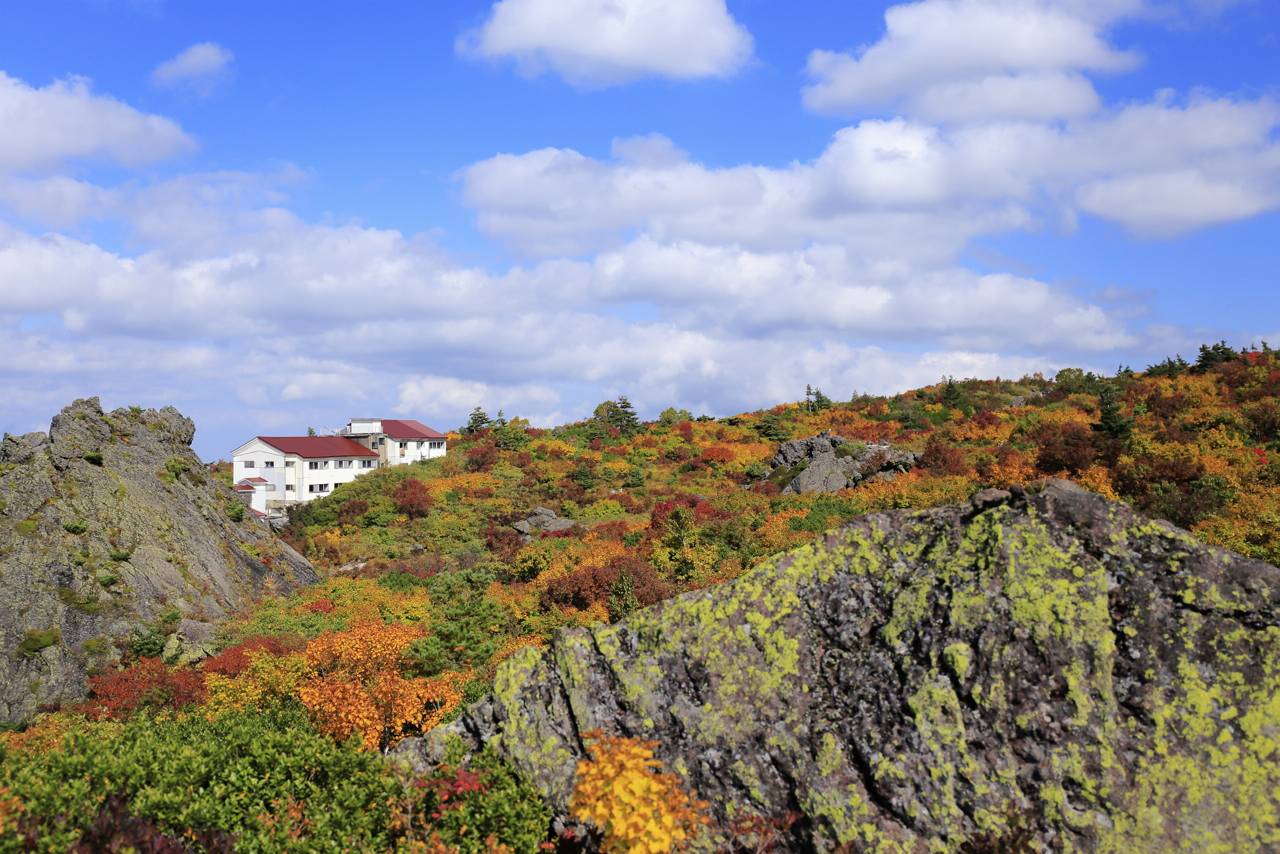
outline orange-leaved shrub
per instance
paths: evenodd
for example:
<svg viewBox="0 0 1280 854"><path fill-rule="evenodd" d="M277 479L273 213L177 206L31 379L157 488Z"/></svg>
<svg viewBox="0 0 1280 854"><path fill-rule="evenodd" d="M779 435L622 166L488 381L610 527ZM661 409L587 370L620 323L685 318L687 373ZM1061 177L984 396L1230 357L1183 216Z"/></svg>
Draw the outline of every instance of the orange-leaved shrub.
<svg viewBox="0 0 1280 854"><path fill-rule="evenodd" d="M308 644L304 657L312 676L298 688L298 696L320 730L340 741L357 736L368 750L388 746L404 734L429 730L462 701L461 688L470 675L453 671L434 678L407 678L401 674L409 644L425 635L424 630L416 626L367 621L346 630L321 635Z"/></svg>
<svg viewBox="0 0 1280 854"><path fill-rule="evenodd" d="M659 854L688 847L709 822L706 812L707 805L690 797L674 774L663 771L662 763L653 756L656 742L610 736L595 731L583 734L590 757L578 763L576 780L570 803L570 814L581 820L589 821L604 833L603 851Z"/></svg>

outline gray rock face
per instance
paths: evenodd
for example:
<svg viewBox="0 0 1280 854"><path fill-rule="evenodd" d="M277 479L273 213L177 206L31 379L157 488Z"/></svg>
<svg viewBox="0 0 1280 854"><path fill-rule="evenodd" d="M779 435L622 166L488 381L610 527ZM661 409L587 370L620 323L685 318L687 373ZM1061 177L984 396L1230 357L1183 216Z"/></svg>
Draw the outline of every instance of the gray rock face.
<svg viewBox="0 0 1280 854"><path fill-rule="evenodd" d="M710 804L721 836L711 847L732 850L735 820L756 815L781 830L780 850L1185 850L1275 851L1280 839L1280 764L1276 759L1280 702L1280 569L1203 544L1167 523L1150 521L1066 482L1053 482L1036 492L985 490L966 506L871 515L719 587L694 592L633 614L617 625L563 630L545 650L522 649L498 670L494 692L448 725L398 751L427 763L453 738L474 749L486 743L529 775L553 804L565 808L589 730L657 740L659 758Z"/></svg>
<svg viewBox="0 0 1280 854"><path fill-rule="evenodd" d="M560 517L550 508L542 507L536 507L530 516L511 525L527 542L542 533L552 533L573 528L576 524L573 520Z"/></svg>
<svg viewBox="0 0 1280 854"><path fill-rule="evenodd" d="M235 501L232 492L211 479L190 447L195 425L175 410L120 409L104 415L96 397L71 403L53 419L50 434L6 435L0 445L0 721L20 721L41 705L76 700L84 695L87 674L118 656L136 630L163 625L173 631L169 646L176 657L198 657L210 647L212 622L267 592L284 591L318 580L309 563L248 514L234 522L227 508Z"/></svg>
<svg viewBox="0 0 1280 854"><path fill-rule="evenodd" d="M784 493L834 492L857 485L863 481L874 477L888 479L915 466L919 455L884 444L862 444L827 432L816 436L783 443L771 461L772 471L768 478L782 484Z"/></svg>

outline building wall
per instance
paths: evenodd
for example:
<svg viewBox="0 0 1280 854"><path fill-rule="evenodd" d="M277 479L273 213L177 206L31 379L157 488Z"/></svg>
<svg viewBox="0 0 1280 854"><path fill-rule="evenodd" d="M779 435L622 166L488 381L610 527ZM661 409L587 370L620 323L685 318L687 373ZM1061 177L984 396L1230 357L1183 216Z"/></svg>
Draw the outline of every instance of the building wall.
<svg viewBox="0 0 1280 854"><path fill-rule="evenodd" d="M233 456L233 483L237 483L245 478L260 477L266 480L270 488L262 490L266 495L266 500L283 498L286 479L285 456L282 452L256 439L236 451Z"/></svg>
<svg viewBox="0 0 1280 854"><path fill-rule="evenodd" d="M445 440L398 440L386 437L383 447L387 463L391 465L405 464L444 456L446 452Z"/></svg>
<svg viewBox="0 0 1280 854"><path fill-rule="evenodd" d="M373 470L379 466L379 461L371 458L345 458L298 459L292 470L297 472L296 490L290 490L291 500L307 501L330 494L338 485L351 482L358 476ZM312 487L328 486L324 491L313 492ZM361 465L366 461L374 464L367 469Z"/></svg>

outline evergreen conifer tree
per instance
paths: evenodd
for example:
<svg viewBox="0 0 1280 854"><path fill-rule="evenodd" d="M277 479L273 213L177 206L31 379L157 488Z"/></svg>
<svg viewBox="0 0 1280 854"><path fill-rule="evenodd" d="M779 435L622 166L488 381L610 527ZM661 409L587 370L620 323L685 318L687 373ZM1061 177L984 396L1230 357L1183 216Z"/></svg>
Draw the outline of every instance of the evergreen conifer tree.
<svg viewBox="0 0 1280 854"><path fill-rule="evenodd" d="M620 395L613 408L608 414L608 419L611 426L618 430L623 436L628 437L635 435L640 431L640 423L634 408L628 398L624 395Z"/></svg>
<svg viewBox="0 0 1280 854"><path fill-rule="evenodd" d="M472 435L489 427L491 423L490 418L478 404L472 411L467 424L463 431L466 435Z"/></svg>
<svg viewBox="0 0 1280 854"><path fill-rule="evenodd" d="M1093 425L1095 430L1115 439L1125 439L1130 435L1133 425L1133 419L1125 415L1122 406L1119 392L1114 385L1106 384L1099 393L1099 401L1100 415L1099 422Z"/></svg>

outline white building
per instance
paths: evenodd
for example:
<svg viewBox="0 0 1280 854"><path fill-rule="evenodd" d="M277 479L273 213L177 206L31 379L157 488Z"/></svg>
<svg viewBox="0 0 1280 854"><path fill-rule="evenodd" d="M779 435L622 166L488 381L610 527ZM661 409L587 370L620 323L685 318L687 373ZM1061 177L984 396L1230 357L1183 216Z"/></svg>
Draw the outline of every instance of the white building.
<svg viewBox="0 0 1280 854"><path fill-rule="evenodd" d="M329 494L340 484L350 482L363 473L385 465L396 465L442 456L446 453L446 436L416 421L384 419L355 419L336 436L257 436L233 451L233 481L236 492L247 499L250 509L263 514Z"/></svg>
<svg viewBox="0 0 1280 854"><path fill-rule="evenodd" d="M356 418L338 432L340 436L349 437L367 448L377 451L381 462L386 465L394 465L445 456L447 436L416 420L399 419Z"/></svg>

